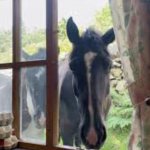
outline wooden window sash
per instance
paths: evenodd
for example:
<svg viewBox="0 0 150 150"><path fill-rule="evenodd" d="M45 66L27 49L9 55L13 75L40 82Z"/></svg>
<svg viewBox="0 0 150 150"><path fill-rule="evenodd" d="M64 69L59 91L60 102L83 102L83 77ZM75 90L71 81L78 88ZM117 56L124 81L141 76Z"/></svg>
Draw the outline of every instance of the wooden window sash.
<svg viewBox="0 0 150 150"><path fill-rule="evenodd" d="M46 107L47 111L46 116L46 145L37 144L29 143L20 140L18 144L18 148L21 149L43 150L66 150L73 149L75 148L63 147L59 147L57 146L58 134L58 111L59 106L58 97L58 68L57 37L57 31L58 33L57 24L57 0L46 0L46 53L47 59L45 60L39 60L26 62L22 62L18 59L20 59L21 41L21 0L13 0L13 13L12 11L13 17L13 56L12 63L8 63L0 64L0 69L12 69L13 73L13 78L12 83L13 81L12 87L13 85L12 92L12 107L14 118L13 126L15 130L15 134L19 139L20 137L20 90L20 86L19 88L20 82L20 70L24 67L45 66L47 71L46 70L47 84L47 103Z"/></svg>
<svg viewBox="0 0 150 150"><path fill-rule="evenodd" d="M52 149L53 145L53 137L56 137L52 135L53 131L53 117L54 111L57 109L50 109L50 107L54 108L53 105L53 101L57 101L57 46L56 48L57 42L57 32L54 31L57 30L57 17L58 16L54 15L56 11L57 13L56 4L57 4L55 0L46 0L46 49L47 59L45 60L41 60L25 62L20 62L19 57L20 59L21 41L21 0L14 0L13 3L13 60L12 65L7 63L6 67L11 66L13 70L13 101L14 123L15 133L20 139L20 106L19 89L20 89L19 85L20 81L19 80L20 72L21 68L25 67L40 66L45 66L47 70L47 101L46 109L49 110L46 115L47 120L46 127L46 145L44 145L28 143L21 141L19 142L18 147L21 148L29 149L42 150ZM55 129L56 133L58 132Z"/></svg>
<svg viewBox="0 0 150 150"><path fill-rule="evenodd" d="M15 0L12 2L13 8L13 40L12 38L13 44L13 51L12 68L13 73L12 88L12 109L14 117L13 126L15 130L15 134L19 139L20 137L20 109L19 90L19 68L17 69L16 65L18 61L20 54L21 45L20 40L20 32L21 18L20 20L21 14L20 15L21 9L21 4L20 0Z"/></svg>

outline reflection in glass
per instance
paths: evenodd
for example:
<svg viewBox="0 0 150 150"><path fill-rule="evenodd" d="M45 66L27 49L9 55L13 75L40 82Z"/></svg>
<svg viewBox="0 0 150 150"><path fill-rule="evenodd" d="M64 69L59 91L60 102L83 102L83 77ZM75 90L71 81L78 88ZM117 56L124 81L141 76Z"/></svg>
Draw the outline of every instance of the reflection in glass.
<svg viewBox="0 0 150 150"><path fill-rule="evenodd" d="M45 128L46 118L45 114L46 106L46 71L45 67L32 67L28 68L23 68L21 71L21 94L20 92L21 100L21 112L22 116L21 121L21 137L23 141L45 144Z"/></svg>
<svg viewBox="0 0 150 150"><path fill-rule="evenodd" d="M12 70L10 69L2 69L4 70L0 70L0 113L7 112L12 112Z"/></svg>
<svg viewBox="0 0 150 150"><path fill-rule="evenodd" d="M12 62L12 0L0 0L0 63L7 63Z"/></svg>
<svg viewBox="0 0 150 150"><path fill-rule="evenodd" d="M46 44L46 0L22 0L22 39L22 50L26 53L22 53L21 58L22 61L27 60L25 61L36 60L42 60L46 58L44 57L29 57L34 54L35 54L41 50L38 49L42 49L45 50ZM44 51L44 55L46 55L45 53Z"/></svg>

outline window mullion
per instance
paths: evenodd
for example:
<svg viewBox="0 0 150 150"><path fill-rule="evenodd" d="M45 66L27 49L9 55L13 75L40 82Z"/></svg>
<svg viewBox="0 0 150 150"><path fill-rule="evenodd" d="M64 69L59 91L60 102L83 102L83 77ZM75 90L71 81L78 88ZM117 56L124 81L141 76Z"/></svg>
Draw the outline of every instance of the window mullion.
<svg viewBox="0 0 150 150"><path fill-rule="evenodd" d="M15 133L18 138L20 138L20 109L19 90L19 77L20 79L19 72L20 72L19 68L16 67L16 63L19 62L20 57L21 41L21 9L21 0L13 0L13 60L12 62L13 66L12 70L13 68L13 92L12 99L13 97L12 103L14 119L13 125L15 130Z"/></svg>
<svg viewBox="0 0 150 150"><path fill-rule="evenodd" d="M58 77L57 78L58 74L57 71L58 71L57 64L57 0L47 0L46 3L46 41L47 59L47 105L46 107L47 111L46 120L47 118L46 125L46 144L49 149L56 145L58 141L58 100L57 95L58 89L57 85Z"/></svg>

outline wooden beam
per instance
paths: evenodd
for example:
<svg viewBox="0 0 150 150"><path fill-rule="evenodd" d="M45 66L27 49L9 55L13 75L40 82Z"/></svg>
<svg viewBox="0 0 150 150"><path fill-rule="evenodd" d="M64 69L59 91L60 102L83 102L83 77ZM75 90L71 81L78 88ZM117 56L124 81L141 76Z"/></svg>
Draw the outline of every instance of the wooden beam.
<svg viewBox="0 0 150 150"><path fill-rule="evenodd" d="M46 126L46 144L49 149L53 147L53 145L57 145L58 139L58 115L58 110L59 106L58 99L58 64L57 59L58 61L57 39L57 31L58 33L57 24L57 0L47 0L46 3L46 38L47 56L47 99L47 110L46 121L47 119Z"/></svg>
<svg viewBox="0 0 150 150"><path fill-rule="evenodd" d="M15 67L15 63L19 61L20 57L20 50L21 45L20 38L21 18L21 1L19 0L13 0L13 62L12 62L14 66L13 67L13 86L12 90L13 95L12 96L13 100L12 103L14 119L13 126L15 130L15 134L19 139L20 137L20 103L19 96L20 92L19 83L19 74L20 70L19 69Z"/></svg>

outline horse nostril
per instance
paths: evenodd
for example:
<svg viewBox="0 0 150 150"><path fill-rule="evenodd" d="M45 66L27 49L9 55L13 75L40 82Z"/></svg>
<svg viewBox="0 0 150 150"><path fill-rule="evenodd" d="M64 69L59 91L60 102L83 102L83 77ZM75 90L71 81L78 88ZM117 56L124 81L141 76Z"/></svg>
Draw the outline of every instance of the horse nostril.
<svg viewBox="0 0 150 150"><path fill-rule="evenodd" d="M104 126L100 126L102 127L99 129L97 129L93 126L92 126L89 128L87 128L84 126L81 131L81 137L83 142L86 146L86 148L91 149L98 149L103 145L105 140L106 140L106 130Z"/></svg>

